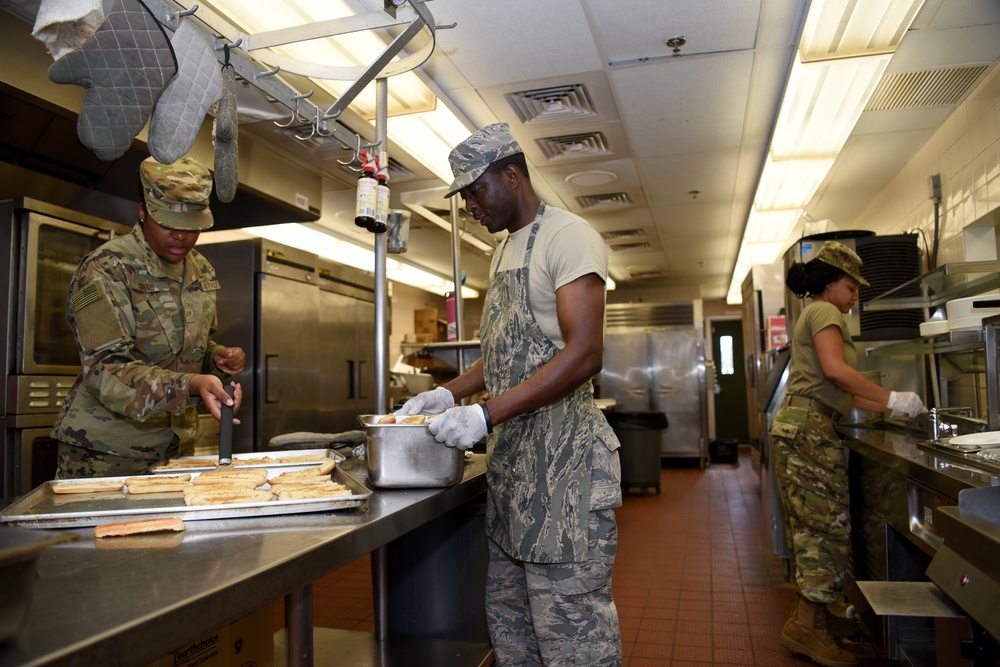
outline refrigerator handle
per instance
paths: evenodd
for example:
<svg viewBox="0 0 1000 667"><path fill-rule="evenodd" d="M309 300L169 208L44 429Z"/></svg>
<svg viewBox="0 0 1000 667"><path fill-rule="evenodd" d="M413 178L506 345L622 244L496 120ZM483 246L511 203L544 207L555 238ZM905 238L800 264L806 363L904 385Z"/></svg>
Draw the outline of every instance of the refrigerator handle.
<svg viewBox="0 0 1000 667"><path fill-rule="evenodd" d="M347 360L348 370L347 376L348 378L348 388L347 399L354 399L358 397L358 389L360 382L359 374L355 366L354 360Z"/></svg>
<svg viewBox="0 0 1000 667"><path fill-rule="evenodd" d="M277 382L271 383L271 376L272 364L277 365L279 355L265 354L264 373L264 397L265 403L275 403L279 402L279 394ZM279 377L275 374L275 378Z"/></svg>

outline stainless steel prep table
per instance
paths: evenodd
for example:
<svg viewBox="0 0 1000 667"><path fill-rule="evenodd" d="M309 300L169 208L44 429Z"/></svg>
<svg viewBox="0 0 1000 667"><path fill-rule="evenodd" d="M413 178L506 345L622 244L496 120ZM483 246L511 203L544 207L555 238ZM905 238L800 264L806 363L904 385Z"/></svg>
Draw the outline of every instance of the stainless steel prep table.
<svg viewBox="0 0 1000 667"><path fill-rule="evenodd" d="M982 468L966 457L946 451L933 451L917 446L922 438L913 434L890 428L879 428L873 429L857 427L839 426L837 430L843 436L848 447L862 455L872 459L885 466L897 470L909 478L946 493L956 500L961 489L995 485L997 476Z"/></svg>
<svg viewBox="0 0 1000 667"><path fill-rule="evenodd" d="M28 620L15 646L0 647L0 667L35 665L136 665L155 660L190 640L241 617L285 595L293 602L291 614L287 610L288 665L311 664L312 635L311 582L366 554L379 550L398 538L465 504L482 501L485 491L485 455L479 454L467 459L462 483L450 488L376 490L365 507L328 513L258 518L209 520L189 523L181 545L165 549L104 549L95 544L91 529L71 529L83 537L79 541L49 548L38 558L38 578ZM361 479L364 466L357 466L353 472ZM310 642L304 659L301 642Z"/></svg>

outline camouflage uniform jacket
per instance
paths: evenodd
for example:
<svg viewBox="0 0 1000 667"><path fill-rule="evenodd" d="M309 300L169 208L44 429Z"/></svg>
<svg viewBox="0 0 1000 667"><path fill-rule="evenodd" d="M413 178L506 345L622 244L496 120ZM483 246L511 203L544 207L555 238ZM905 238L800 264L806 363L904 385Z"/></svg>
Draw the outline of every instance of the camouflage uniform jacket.
<svg viewBox="0 0 1000 667"><path fill-rule="evenodd" d="M211 355L222 346L210 340L216 326L216 292L219 286L209 261L194 250L176 267L162 261L148 245L138 223L131 233L103 244L80 263L69 290L67 313L81 357L81 369L51 433L59 441L87 449L150 460L162 454L195 411L188 406L191 374L216 372Z"/></svg>

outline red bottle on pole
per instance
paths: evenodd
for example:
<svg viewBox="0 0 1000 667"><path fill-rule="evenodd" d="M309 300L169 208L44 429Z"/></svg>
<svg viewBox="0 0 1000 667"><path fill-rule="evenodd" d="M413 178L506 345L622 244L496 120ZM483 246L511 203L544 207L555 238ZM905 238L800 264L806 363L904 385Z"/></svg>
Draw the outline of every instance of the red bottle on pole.
<svg viewBox="0 0 1000 667"><path fill-rule="evenodd" d="M363 163L363 171L358 180L356 196L356 211L355 222L356 226L372 230L375 225L375 220L377 189L378 183L375 177L375 163L363 149L360 156Z"/></svg>

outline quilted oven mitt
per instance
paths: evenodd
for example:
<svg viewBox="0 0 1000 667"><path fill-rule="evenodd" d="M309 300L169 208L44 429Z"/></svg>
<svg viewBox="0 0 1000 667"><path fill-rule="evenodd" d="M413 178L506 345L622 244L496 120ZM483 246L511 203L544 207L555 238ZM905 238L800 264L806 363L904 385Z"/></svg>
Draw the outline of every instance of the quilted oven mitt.
<svg viewBox="0 0 1000 667"><path fill-rule="evenodd" d="M215 147L214 158L214 170L215 190L220 202L229 203L235 198L238 182L238 126L235 72L233 66L227 65L222 68L222 96L219 102L213 129L213 139Z"/></svg>
<svg viewBox="0 0 1000 667"><path fill-rule="evenodd" d="M208 111L220 99L222 88L222 79L216 59L211 47L197 29L189 21L184 21L174 34L170 42L178 61L179 69L177 74L169 83L157 102L150 121L149 140L149 149L152 156L161 163L170 164L188 153L195 141L197 134Z"/></svg>
<svg viewBox="0 0 1000 667"><path fill-rule="evenodd" d="M49 67L48 76L54 83L82 85L86 91L77 126L79 139L102 160L113 160L124 154L135 137L145 125L161 92L177 70L177 64L167 36L146 6L137 0L116 0L102 25L80 48L61 57Z"/></svg>

